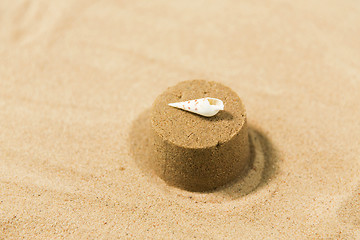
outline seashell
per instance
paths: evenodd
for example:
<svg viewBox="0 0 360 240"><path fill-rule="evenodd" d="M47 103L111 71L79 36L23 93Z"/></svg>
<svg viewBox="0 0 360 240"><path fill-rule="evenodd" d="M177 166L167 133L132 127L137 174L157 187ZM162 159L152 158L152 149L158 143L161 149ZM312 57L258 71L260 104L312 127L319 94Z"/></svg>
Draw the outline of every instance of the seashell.
<svg viewBox="0 0 360 240"><path fill-rule="evenodd" d="M202 116L209 117L216 115L220 110L224 110L224 106L223 102L219 99L207 97L206 98L184 101L185 102L170 103L167 105L177 108L181 109L198 114Z"/></svg>

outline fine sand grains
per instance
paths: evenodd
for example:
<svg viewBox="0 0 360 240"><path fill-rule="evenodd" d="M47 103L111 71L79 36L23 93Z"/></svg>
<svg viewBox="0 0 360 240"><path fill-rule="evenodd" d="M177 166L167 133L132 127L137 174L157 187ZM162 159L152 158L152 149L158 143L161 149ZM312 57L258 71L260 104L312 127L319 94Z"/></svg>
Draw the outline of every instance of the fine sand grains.
<svg viewBox="0 0 360 240"><path fill-rule="evenodd" d="M168 89L155 100L151 112L151 143L150 156L155 172L168 183L188 190L197 191L210 190L225 184L239 176L249 164L250 153L245 109L239 97L229 88L219 83L200 80L193 80L180 83ZM214 97L224 100L225 110L209 118L168 106L168 102L183 101L190 99L198 99L205 97Z"/></svg>

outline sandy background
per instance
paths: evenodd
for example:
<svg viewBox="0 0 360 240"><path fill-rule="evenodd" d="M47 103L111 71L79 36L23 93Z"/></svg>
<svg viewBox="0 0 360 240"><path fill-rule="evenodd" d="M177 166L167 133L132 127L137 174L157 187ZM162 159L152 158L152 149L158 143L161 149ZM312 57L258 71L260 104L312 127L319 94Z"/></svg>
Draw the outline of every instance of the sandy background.
<svg viewBox="0 0 360 240"><path fill-rule="evenodd" d="M295 239L360 239L360 107L360 2L355 0L337 1L142 1L20 1L1 0L0 5L0 239L96 238L135 238L182 239L186 238L215 239ZM203 79L220 81L238 93L247 108L249 125L260 134L273 154L267 159L267 166L259 186L250 193L239 195L234 188L227 188L228 197L221 198L215 193L194 194L169 188L137 167L130 153L128 141L133 125L151 105L154 99L169 86L188 79Z"/></svg>

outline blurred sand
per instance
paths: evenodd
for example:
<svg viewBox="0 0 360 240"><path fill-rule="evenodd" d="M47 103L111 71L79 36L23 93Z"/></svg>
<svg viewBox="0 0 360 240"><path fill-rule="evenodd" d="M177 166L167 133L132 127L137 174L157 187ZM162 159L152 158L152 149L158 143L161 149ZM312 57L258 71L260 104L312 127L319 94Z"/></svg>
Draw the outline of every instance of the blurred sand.
<svg viewBox="0 0 360 240"><path fill-rule="evenodd" d="M360 1L156 1L18 1L2 0L0 7L0 239L52 239L56 238L95 239L129 238L184 239L196 238L205 239L360 239L360 233L360 40ZM156 97L169 86L188 79L203 79L219 81L232 88L242 99L247 109L249 125L261 141L266 158L264 173L258 186L249 192L235 186L244 186L239 183L213 193L192 193L168 187L156 178L138 168L128 146L128 140L134 122L149 108Z"/></svg>

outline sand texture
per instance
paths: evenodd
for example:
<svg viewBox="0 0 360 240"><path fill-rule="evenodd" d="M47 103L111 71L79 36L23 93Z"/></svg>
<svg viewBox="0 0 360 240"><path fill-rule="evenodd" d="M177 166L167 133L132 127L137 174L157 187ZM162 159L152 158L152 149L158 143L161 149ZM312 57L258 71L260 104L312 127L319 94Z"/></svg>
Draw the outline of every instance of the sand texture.
<svg viewBox="0 0 360 240"><path fill-rule="evenodd" d="M360 239L360 233L360 30L360 2L351 0L325 1L280 0L260 1L162 1L89 1L1 0L0 8L0 239L185 239ZM146 139L139 137L147 131L149 110L156 97L168 88L183 80L204 79L223 83L239 95L245 105L254 161L246 177L216 191L207 193L194 193L167 186L163 181L136 164L148 156Z"/></svg>
<svg viewBox="0 0 360 240"><path fill-rule="evenodd" d="M149 143L149 153L150 168L170 185L177 186L190 191L206 191L215 189L237 178L248 168L250 160L250 153L248 129L246 121L246 111L239 96L229 88L217 82L201 80L191 80L182 82L169 88L156 98L151 108L150 120L150 133L148 137L139 125L138 130L134 124L134 131L144 132L139 139L134 138L133 142L140 142L142 138L148 138ZM207 101L203 97L214 97L222 100L225 108L212 117L205 117L169 106L168 104L178 101L182 102L195 99L195 106L200 106L202 101ZM135 159L137 152L133 152Z"/></svg>

